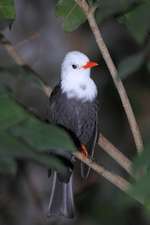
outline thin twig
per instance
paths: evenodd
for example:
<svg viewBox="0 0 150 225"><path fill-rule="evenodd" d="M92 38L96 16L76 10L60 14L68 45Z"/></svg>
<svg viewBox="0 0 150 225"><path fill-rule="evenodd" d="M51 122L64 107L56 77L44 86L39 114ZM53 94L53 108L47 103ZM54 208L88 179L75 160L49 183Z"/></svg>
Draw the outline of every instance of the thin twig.
<svg viewBox="0 0 150 225"><path fill-rule="evenodd" d="M114 63L111 57L107 47L104 41L99 28L97 24L95 19L94 12L89 6L86 0L75 0L75 1L82 9L86 16L94 36L97 44L104 59L109 70L115 85L117 89L121 99L123 107L126 113L129 123L133 136L137 150L140 153L143 149L143 143L139 128L136 121L132 108L125 89L121 80L118 76L118 72Z"/></svg>
<svg viewBox="0 0 150 225"><path fill-rule="evenodd" d="M127 192L128 189L130 185L130 183L120 176L112 173L113 172L111 172L107 170L103 167L99 165L93 161L88 158L83 157L81 153L79 152L75 152L74 155L76 158L83 162L95 171L100 175L102 176L117 187L121 190L125 192Z"/></svg>
<svg viewBox="0 0 150 225"><path fill-rule="evenodd" d="M35 38L36 40L39 36L40 38L40 33L34 32L35 33L31 33L30 36L27 36L29 37L18 42L14 45L15 48L19 48L23 46L31 41L35 41Z"/></svg>
<svg viewBox="0 0 150 225"><path fill-rule="evenodd" d="M21 66L25 65L25 63L21 57L20 54L19 56L16 50L12 45L8 43L4 43L3 46L4 48L5 46L5 48L9 54L14 60L17 64Z"/></svg>
<svg viewBox="0 0 150 225"><path fill-rule="evenodd" d="M110 142L108 139L101 134L100 134L98 142L99 146L114 159L119 165L123 168L132 176L131 165L132 167L132 162L121 152L111 143Z"/></svg>

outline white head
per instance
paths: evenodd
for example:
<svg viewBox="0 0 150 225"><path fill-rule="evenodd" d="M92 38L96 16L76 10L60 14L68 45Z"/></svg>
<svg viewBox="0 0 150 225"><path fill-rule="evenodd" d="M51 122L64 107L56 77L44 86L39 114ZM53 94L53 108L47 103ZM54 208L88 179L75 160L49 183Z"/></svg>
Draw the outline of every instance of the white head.
<svg viewBox="0 0 150 225"><path fill-rule="evenodd" d="M68 98L73 98L81 99L84 101L91 101L95 98L97 94L97 90L96 86L94 82L90 77L90 72L91 68L98 65L96 62L94 62L90 61L88 57L84 54L80 52L76 51L72 51L67 54L64 59L62 64L61 73L61 88L63 93L66 93Z"/></svg>

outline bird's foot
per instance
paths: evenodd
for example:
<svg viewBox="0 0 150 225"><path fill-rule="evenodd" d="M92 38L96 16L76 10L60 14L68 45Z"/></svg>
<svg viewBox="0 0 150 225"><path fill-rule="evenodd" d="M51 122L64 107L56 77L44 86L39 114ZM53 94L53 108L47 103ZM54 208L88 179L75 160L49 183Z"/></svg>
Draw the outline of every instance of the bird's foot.
<svg viewBox="0 0 150 225"><path fill-rule="evenodd" d="M80 151L83 157L84 158L88 158L88 151L85 145L83 144L81 144Z"/></svg>

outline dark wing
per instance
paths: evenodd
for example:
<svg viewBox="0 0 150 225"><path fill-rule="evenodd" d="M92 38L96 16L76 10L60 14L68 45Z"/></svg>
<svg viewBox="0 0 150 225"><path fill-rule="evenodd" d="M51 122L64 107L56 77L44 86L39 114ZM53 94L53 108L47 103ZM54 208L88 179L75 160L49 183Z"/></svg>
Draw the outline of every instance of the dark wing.
<svg viewBox="0 0 150 225"><path fill-rule="evenodd" d="M85 145L87 147L88 153L90 158L92 158L94 154L94 150L97 139L97 133L98 133L97 129L98 125L97 112L97 99L93 102L87 102L83 103L83 102L74 98L70 99L67 98L65 94L62 93L59 85L55 87L55 88L51 95L50 99L49 114L49 121L52 123L60 125L64 127L69 131L73 138L77 146L78 147L80 143ZM82 164L81 167L81 173L82 177L88 177L89 171L90 171L88 166Z"/></svg>
<svg viewBox="0 0 150 225"><path fill-rule="evenodd" d="M55 123L55 118L54 120L55 114L55 103L56 105L55 100L58 95L59 95L60 89L60 85L59 85L55 86L55 87L51 93L50 97L49 98L48 116L48 121L51 123Z"/></svg>
<svg viewBox="0 0 150 225"><path fill-rule="evenodd" d="M56 95L60 92L60 84L56 85L51 93L49 100L51 102Z"/></svg>
<svg viewBox="0 0 150 225"><path fill-rule="evenodd" d="M58 173L58 177L60 181L67 183L69 182L69 179L72 173L73 167L74 159L69 151L65 151L64 149L50 149L49 152L49 154L56 156L63 164L65 168L63 169L65 170L60 173ZM57 102L57 98L59 98L61 94L60 91L60 87L61 86L57 85L52 92L49 99L48 117L48 121L53 124L56 124L57 126L57 121L60 115L59 114L57 108L58 104ZM51 176L51 171L49 168L48 172L48 176Z"/></svg>
<svg viewBox="0 0 150 225"><path fill-rule="evenodd" d="M95 147L97 142L98 136L98 116L96 112L96 117L94 129L93 130L92 135L88 142L86 146L88 151L89 157L91 159L93 158L94 154ZM83 178L87 178L89 175L90 171L90 167L89 167L83 163L81 161L81 175Z"/></svg>

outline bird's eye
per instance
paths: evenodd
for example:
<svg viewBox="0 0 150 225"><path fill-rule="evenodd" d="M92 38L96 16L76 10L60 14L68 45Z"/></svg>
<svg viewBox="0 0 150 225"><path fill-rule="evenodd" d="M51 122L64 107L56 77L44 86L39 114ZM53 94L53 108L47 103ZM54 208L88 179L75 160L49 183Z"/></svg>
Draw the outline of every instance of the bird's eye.
<svg viewBox="0 0 150 225"><path fill-rule="evenodd" d="M72 67L74 69L78 68L77 67L77 65L73 64Z"/></svg>

